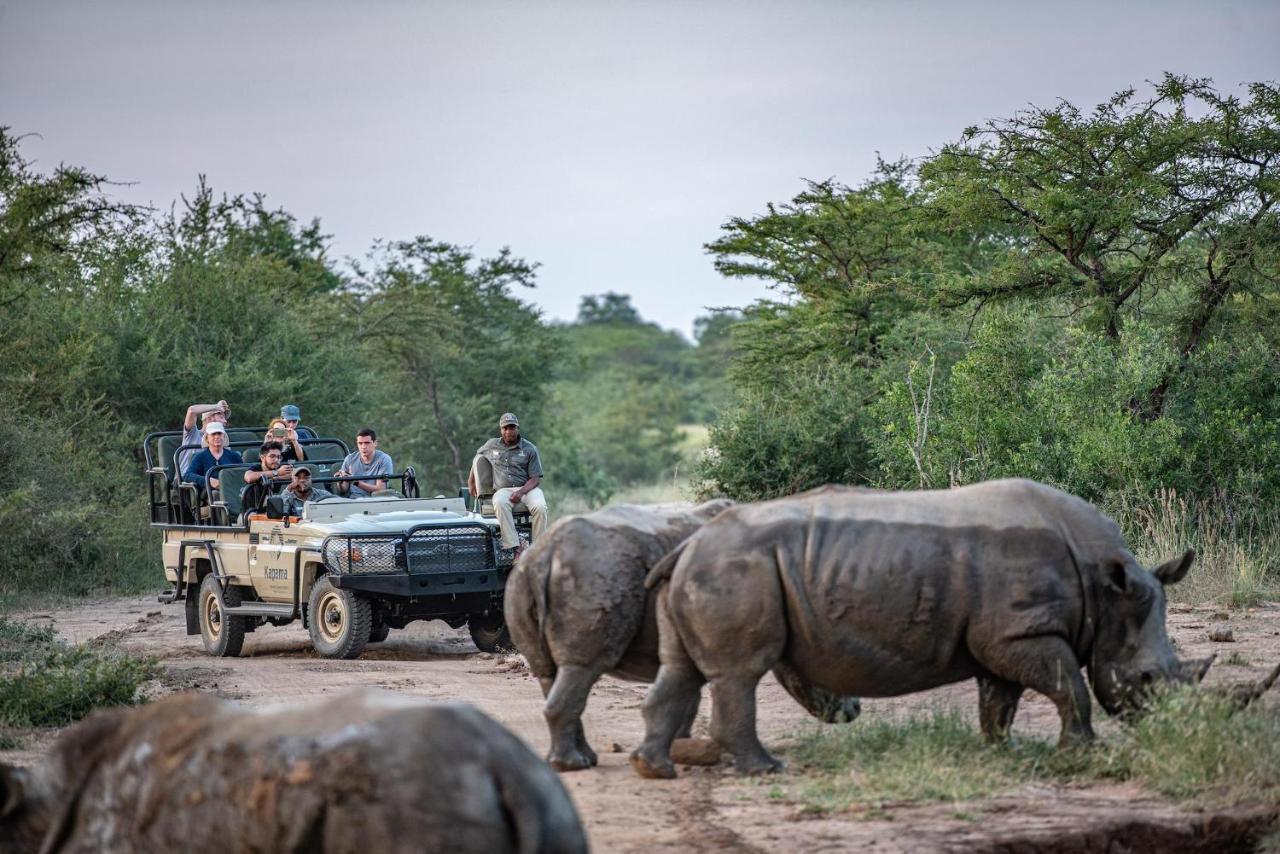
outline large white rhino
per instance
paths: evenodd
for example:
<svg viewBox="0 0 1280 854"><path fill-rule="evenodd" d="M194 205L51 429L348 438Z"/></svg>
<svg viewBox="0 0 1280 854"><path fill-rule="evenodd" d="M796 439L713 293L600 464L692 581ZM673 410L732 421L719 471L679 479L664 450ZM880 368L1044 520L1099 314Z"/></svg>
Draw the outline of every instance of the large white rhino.
<svg viewBox="0 0 1280 854"><path fill-rule="evenodd" d="M459 704L435 704L384 692L366 692L264 712L240 707L202 694L177 695L140 708L98 712L61 736L41 764L31 769L0 766L0 851L72 854L182 852L312 852L366 854L373 852L585 852L588 846L576 812L558 777L515 736L473 708Z"/></svg>
<svg viewBox="0 0 1280 854"><path fill-rule="evenodd" d="M878 697L907 694L974 677L979 682L981 728L992 739L1006 735L1022 692L1029 687L1055 702L1061 718L1061 742L1091 739L1090 697L1080 670L1085 667L1099 703L1113 715L1132 705L1154 681L1199 679L1209 662L1179 663L1166 635L1164 586L1182 580L1195 557L1192 551L1149 572L1128 551L1117 525L1085 501L1031 480L1002 480L942 491L894 492L827 487L796 496L731 508L712 520L654 568L646 584L657 589L661 668L643 707L647 734L631 763L642 776L674 777L668 750L688 703L708 681L713 695L712 732L743 774L774 770L780 765L759 743L755 723L755 688L762 675L782 662L811 684L836 694Z"/></svg>
<svg viewBox="0 0 1280 854"><path fill-rule="evenodd" d="M699 505L615 505L596 512L561 519L521 557L507 581L504 606L505 621L516 646L525 657L546 698L545 712L552 743L547 762L561 772L595 766L598 758L585 739L581 719L592 685L605 673L627 680L652 682L658 670L658 639L653 597L645 591L645 576L666 554L732 503L719 499ZM854 720L859 711L858 699L834 696L807 684L781 663L774 673L789 693L812 714L830 723ZM696 691L682 712L677 734L686 735L699 705Z"/></svg>

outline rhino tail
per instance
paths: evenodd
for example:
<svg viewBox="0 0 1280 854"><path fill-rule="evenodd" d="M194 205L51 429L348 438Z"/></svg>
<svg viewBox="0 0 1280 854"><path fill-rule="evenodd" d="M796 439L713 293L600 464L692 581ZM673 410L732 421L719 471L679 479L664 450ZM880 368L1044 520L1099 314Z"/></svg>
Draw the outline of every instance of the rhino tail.
<svg viewBox="0 0 1280 854"><path fill-rule="evenodd" d="M645 580L645 590L651 590L668 581L671 577L683 551L691 540L685 539L670 552L659 560L649 571Z"/></svg>

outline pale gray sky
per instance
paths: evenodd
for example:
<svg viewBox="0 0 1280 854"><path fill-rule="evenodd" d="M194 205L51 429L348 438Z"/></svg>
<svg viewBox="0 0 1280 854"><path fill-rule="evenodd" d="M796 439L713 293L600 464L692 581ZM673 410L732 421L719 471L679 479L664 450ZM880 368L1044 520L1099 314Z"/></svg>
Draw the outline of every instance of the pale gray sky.
<svg viewBox="0 0 1280 854"><path fill-rule="evenodd" d="M746 304L767 291L758 284L721 280L703 249L725 220L792 197L807 177L857 183L868 175L877 153L915 157L956 137L965 126L1062 97L1090 107L1115 91L1169 71L1212 77L1221 89L1280 77L1280 3L1274 2L646 2L361 2L0 0L0 124L38 135L24 149L45 168L64 160L134 184L119 195L165 208L204 172L220 193L260 192L302 220L321 218L338 257L363 255L373 239L429 235L490 254L503 245L543 266L533 299L553 318L571 319L583 293L628 292L643 316L686 332L707 306Z"/></svg>

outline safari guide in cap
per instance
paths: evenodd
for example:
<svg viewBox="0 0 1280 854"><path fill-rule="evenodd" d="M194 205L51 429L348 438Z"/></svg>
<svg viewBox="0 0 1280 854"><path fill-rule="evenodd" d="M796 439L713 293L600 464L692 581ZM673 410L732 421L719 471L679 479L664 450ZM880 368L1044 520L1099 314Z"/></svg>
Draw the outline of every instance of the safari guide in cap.
<svg viewBox="0 0 1280 854"><path fill-rule="evenodd" d="M520 503L530 513L532 521L532 539L537 540L547 528L548 511L544 495L539 486L543 473L539 452L536 446L521 436L518 420L514 413L506 412L499 419L500 437L488 440L477 452L477 457L486 460L492 469L494 490L493 501L501 532L502 547L509 549L520 546L513 518L513 508ZM473 494L479 494L476 466L473 464L468 483Z"/></svg>

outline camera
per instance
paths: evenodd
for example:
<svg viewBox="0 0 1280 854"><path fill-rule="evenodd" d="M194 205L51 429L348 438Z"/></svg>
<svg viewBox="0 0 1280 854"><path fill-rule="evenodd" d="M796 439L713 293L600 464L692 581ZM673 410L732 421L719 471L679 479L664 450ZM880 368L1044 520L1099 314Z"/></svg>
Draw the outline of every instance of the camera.
<svg viewBox="0 0 1280 854"><path fill-rule="evenodd" d="M276 437L284 437L287 433L287 429L280 427L276 427L271 429L271 434Z"/></svg>

